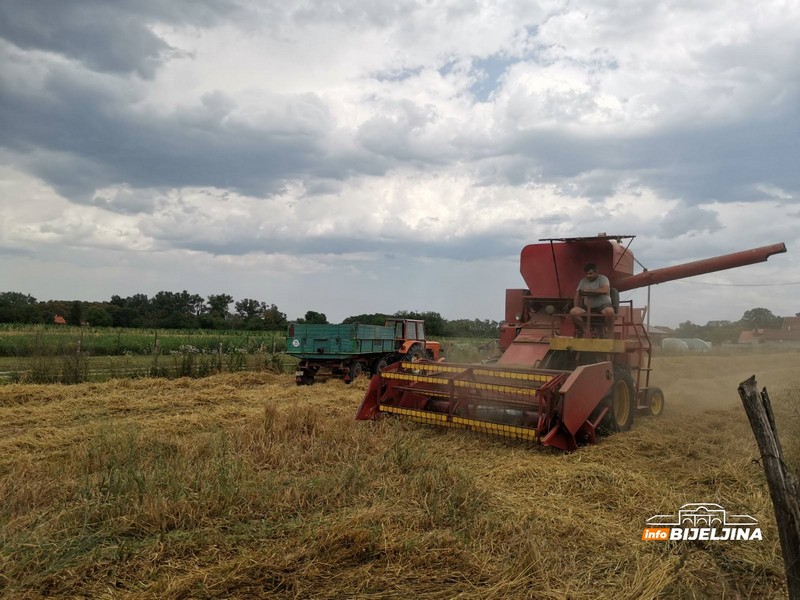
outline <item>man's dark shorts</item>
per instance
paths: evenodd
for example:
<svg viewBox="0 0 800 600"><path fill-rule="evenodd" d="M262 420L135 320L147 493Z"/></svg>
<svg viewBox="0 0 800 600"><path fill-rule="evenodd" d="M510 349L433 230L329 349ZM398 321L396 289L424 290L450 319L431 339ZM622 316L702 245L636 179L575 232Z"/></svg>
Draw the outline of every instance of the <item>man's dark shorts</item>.
<svg viewBox="0 0 800 600"><path fill-rule="evenodd" d="M605 304L600 306L591 308L592 313L593 312L602 312L605 308L610 307L612 307L612 304ZM588 310L588 307L585 307L586 310Z"/></svg>

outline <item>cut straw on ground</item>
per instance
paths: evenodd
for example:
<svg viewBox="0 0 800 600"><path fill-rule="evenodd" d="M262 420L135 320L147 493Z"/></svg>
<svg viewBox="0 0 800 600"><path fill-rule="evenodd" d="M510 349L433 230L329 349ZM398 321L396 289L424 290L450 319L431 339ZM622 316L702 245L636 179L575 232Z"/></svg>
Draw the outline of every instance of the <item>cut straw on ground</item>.
<svg viewBox="0 0 800 600"><path fill-rule="evenodd" d="M200 380L123 380L74 386L17 384L0 387L0 523L0 594L6 597L207 598L623 598L786 597L782 565L769 496L754 441L736 393L737 384L754 373L770 390L786 452L796 472L800 463L800 379L797 352L749 357L662 357L655 362L654 383L664 388L667 404L663 418L638 418L631 432L611 436L571 454L459 431L441 430L399 421L357 422L353 419L366 387L364 381L295 387L291 376L262 373L225 374ZM765 539L760 542L643 542L640 537L648 517L674 513L687 502L713 502L757 518Z"/></svg>

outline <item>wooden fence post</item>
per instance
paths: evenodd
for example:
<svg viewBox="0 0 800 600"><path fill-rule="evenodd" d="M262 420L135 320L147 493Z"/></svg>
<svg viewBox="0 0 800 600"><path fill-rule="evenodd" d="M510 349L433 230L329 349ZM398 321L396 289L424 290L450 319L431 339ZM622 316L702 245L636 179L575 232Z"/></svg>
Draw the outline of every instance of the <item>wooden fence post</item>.
<svg viewBox="0 0 800 600"><path fill-rule="evenodd" d="M160 341L158 338L158 333L156 330L153 350L153 368L154 372L153 376L157 377L161 375L158 372L158 365L160 353Z"/></svg>
<svg viewBox="0 0 800 600"><path fill-rule="evenodd" d="M739 385L738 391L758 445L773 505L784 560L789 596L790 600L800 600L800 485L783 460L783 454L775 423L770 400L765 387L758 394L755 374Z"/></svg>

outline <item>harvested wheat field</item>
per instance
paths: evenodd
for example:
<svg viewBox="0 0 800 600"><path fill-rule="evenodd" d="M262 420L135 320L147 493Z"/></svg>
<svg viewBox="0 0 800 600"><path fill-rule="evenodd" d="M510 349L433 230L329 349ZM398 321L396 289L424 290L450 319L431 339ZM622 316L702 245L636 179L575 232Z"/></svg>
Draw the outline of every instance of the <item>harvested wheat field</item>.
<svg viewBox="0 0 800 600"><path fill-rule="evenodd" d="M599 444L568 454L459 431L440 430L394 420L366 424L353 419L367 383L334 382L298 388L289 375L253 374L223 375L199 380L125 380L83 385L9 385L0 388L0 486L3 535L0 553L0 592L4 597L179 598L675 598L785 598L783 565L769 496L755 443L736 391L737 384L755 373L772 397L779 429L794 472L800 464L800 352L743 356L662 357L655 361L654 381L666 391L667 407L661 419L638 418L631 432L603 438ZM654 514L673 514L687 502L712 502L759 519L764 540L747 542L660 542L640 540L646 520Z"/></svg>

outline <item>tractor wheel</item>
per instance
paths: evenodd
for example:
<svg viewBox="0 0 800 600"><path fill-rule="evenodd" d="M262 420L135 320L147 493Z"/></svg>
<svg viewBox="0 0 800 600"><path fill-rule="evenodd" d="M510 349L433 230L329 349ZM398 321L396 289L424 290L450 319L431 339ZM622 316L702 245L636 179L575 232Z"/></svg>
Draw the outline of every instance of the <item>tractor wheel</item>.
<svg viewBox="0 0 800 600"><path fill-rule="evenodd" d="M345 380L345 383L349 384L360 376L363 372L363 368L361 362L356 361L351 364L349 371L349 380Z"/></svg>
<svg viewBox="0 0 800 600"><path fill-rule="evenodd" d="M646 393L646 401L649 407L650 415L655 416L659 416L663 413L664 405L664 395L662 390L657 387L650 387Z"/></svg>
<svg viewBox="0 0 800 600"><path fill-rule="evenodd" d="M373 376L378 373L387 366L387 362L385 358L380 358L373 363L370 374Z"/></svg>
<svg viewBox="0 0 800 600"><path fill-rule="evenodd" d="M633 380L629 371L623 368L614 366L614 382L608 393L601 402L601 406L607 406L609 410L600 425L601 430L606 433L621 431L628 431L632 425L636 405Z"/></svg>
<svg viewBox="0 0 800 600"><path fill-rule="evenodd" d="M414 345L406 355L402 357L401 361L407 362L414 363L422 359L427 358L424 352L420 346ZM420 369L412 369L412 374L420 374Z"/></svg>
<svg viewBox="0 0 800 600"><path fill-rule="evenodd" d="M405 356L403 356L402 360L408 362L415 362L425 357L422 349L418 346L414 346Z"/></svg>

